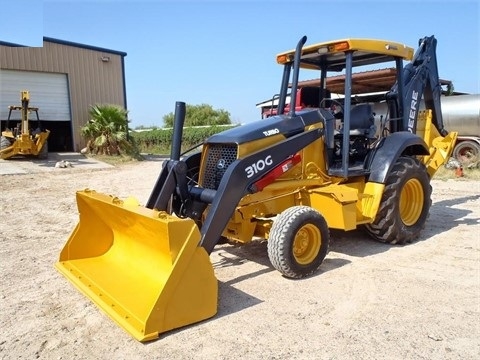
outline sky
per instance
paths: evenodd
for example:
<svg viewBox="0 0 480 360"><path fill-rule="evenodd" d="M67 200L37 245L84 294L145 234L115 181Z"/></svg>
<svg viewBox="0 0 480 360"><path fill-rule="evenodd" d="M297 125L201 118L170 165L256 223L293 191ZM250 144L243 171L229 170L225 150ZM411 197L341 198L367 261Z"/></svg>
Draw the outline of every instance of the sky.
<svg viewBox="0 0 480 360"><path fill-rule="evenodd" d="M126 87L130 126L163 126L163 116L175 110L175 101L183 101L191 105L206 104L229 111L233 123L245 123L260 119L260 111L255 105L279 92L282 72L281 66L276 63L275 54L294 48L301 37L306 34L308 44L352 37L391 40L416 48L421 37L433 35L438 39L437 55L440 78L452 81L456 91L480 94L480 1L454 0L393 1L257 0L231 1L141 0L137 1L107 0L86 1L82 0L1 0L0 40L30 46L42 46L42 36L125 52Z"/></svg>

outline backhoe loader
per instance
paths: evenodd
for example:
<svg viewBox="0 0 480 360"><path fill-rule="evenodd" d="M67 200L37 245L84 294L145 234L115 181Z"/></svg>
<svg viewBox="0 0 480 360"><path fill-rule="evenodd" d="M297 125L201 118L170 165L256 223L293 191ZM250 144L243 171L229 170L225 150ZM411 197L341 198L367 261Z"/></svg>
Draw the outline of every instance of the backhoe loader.
<svg viewBox="0 0 480 360"><path fill-rule="evenodd" d="M1 132L0 143L0 159L7 159L19 155L27 155L34 156L40 159L44 159L48 157L48 145L47 141L50 131L42 128L39 117L37 107L29 107L30 96L29 91L21 91L21 106L9 106L9 112L5 130ZM12 111L21 111L21 120L14 128L10 128ZM29 112L35 112L37 120L37 125L35 129L30 127Z"/></svg>
<svg viewBox="0 0 480 360"><path fill-rule="evenodd" d="M56 266L79 290L93 301L124 329L141 342L154 339L161 333L212 317L217 312L217 282L209 256L221 240L246 244L256 238L267 238L267 254L273 266L286 278L302 278L316 271L328 253L330 229L351 230L362 227L376 240L391 244L407 244L419 236L426 222L431 202L431 177L450 155L457 134L444 129L440 107L440 89L436 59L436 40L433 36L420 39L417 51L400 43L368 39L346 39L305 46L306 36L300 40L295 49L279 54L275 60L284 67L279 98L278 114L263 120L249 123L212 136L205 141L201 151L189 155L179 154L186 103L176 102L171 158L166 161L144 207L133 197L122 199L87 189L76 193L80 220L63 249ZM389 111L377 136L371 103L352 105L352 69L392 62L397 66L397 81L386 97ZM298 111L293 106L284 114L287 93L291 92L291 103L295 104L300 69L320 71L320 92L316 104ZM328 73L346 73L343 103L326 95L325 80ZM426 106L426 111L419 111L418 105L423 96ZM334 126L338 119L342 128ZM403 61L410 61L404 68Z"/></svg>

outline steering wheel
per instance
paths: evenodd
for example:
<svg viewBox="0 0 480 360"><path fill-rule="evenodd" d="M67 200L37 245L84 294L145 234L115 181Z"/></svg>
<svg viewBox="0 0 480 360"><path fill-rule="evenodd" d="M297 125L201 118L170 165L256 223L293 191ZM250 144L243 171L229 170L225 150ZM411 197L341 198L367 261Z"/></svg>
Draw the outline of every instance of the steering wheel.
<svg viewBox="0 0 480 360"><path fill-rule="evenodd" d="M323 98L320 104L321 108L325 101L330 101L334 104L339 106L342 113L344 113L344 109L342 104L337 100L330 98Z"/></svg>
<svg viewBox="0 0 480 360"><path fill-rule="evenodd" d="M344 109L342 104L337 100L330 98L325 98L321 100L320 107L324 107L325 106L321 106L327 101L331 101L331 103L336 105L340 108L340 112L337 112L333 114L337 119L342 118L343 118L344 113Z"/></svg>

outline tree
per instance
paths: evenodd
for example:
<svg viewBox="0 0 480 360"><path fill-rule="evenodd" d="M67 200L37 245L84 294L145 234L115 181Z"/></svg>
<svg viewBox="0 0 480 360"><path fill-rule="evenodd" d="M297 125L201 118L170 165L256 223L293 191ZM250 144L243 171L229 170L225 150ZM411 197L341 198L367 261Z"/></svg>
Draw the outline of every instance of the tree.
<svg viewBox="0 0 480 360"><path fill-rule="evenodd" d="M185 126L195 126L218 125L224 125L231 124L230 113L224 109L214 110L212 106L207 104L196 105L192 105L186 104L186 109ZM172 112L163 117L164 127L173 127L174 119L174 113Z"/></svg>
<svg viewBox="0 0 480 360"><path fill-rule="evenodd" d="M122 151L127 151L131 148L131 144L127 141L128 127L128 122L127 117L128 111L121 107L116 105L94 105L90 107L89 112L91 118L87 124L81 128L81 133L87 142L87 148L91 153L109 155L118 155Z"/></svg>

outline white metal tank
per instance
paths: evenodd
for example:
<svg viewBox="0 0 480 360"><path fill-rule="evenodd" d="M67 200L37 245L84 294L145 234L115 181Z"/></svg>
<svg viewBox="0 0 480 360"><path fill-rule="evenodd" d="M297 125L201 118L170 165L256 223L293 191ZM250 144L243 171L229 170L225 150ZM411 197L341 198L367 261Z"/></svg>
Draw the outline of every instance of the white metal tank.
<svg viewBox="0 0 480 360"><path fill-rule="evenodd" d="M480 136L480 94L475 94L473 95L467 95L445 96L441 96L441 104L444 126L447 131L455 131L462 136ZM375 118L378 130L380 122L380 115L384 119L387 112L386 102L373 104L373 111L376 113ZM420 105L420 109L425 109L423 100Z"/></svg>
<svg viewBox="0 0 480 360"><path fill-rule="evenodd" d="M456 131L463 136L480 136L480 94L476 94L474 95L463 95L443 97L441 99L441 105L445 129L448 131Z"/></svg>

